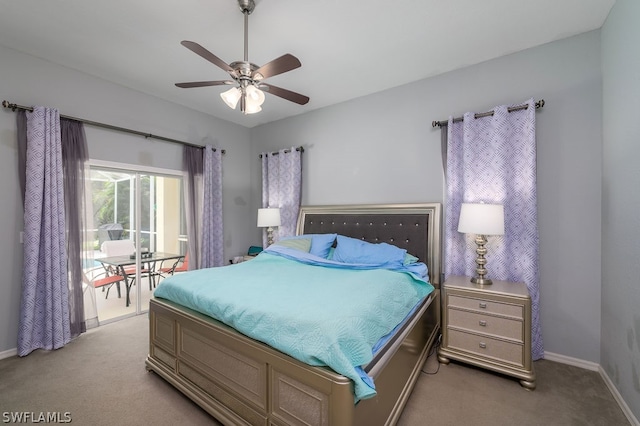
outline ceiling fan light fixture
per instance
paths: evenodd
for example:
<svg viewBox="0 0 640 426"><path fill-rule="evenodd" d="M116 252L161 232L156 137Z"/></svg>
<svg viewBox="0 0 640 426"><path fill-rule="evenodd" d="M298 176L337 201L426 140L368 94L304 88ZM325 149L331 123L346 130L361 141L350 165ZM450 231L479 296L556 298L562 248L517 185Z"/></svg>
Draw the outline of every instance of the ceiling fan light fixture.
<svg viewBox="0 0 640 426"><path fill-rule="evenodd" d="M232 109L235 109L240 99L242 94L241 90L237 87L234 87L220 94L221 98L225 103L228 106Z"/></svg>
<svg viewBox="0 0 640 426"><path fill-rule="evenodd" d="M252 85L248 85L245 90L246 94L246 100L248 104L255 104L260 107L264 102L265 96L264 92Z"/></svg>
<svg viewBox="0 0 640 426"><path fill-rule="evenodd" d="M258 113L262 110L261 106L257 104L249 102L246 102L244 111L243 111L245 115L250 114Z"/></svg>
<svg viewBox="0 0 640 426"><path fill-rule="evenodd" d="M248 17L254 10L256 0L236 0L244 16L244 59L240 61L235 61L228 64L224 61L197 43L185 39L180 44L228 73L233 81L227 80L201 81L181 83L175 83L178 88L192 88L236 84L238 85L220 94L222 99L231 109L235 109L239 101L241 113L252 114L262 110L261 106L265 99L265 94L259 87L263 88L272 95L305 106L309 101L308 97L292 91L268 84L264 84L263 80L298 68L302 66L301 62L294 56L288 53L281 56L259 67L248 60Z"/></svg>

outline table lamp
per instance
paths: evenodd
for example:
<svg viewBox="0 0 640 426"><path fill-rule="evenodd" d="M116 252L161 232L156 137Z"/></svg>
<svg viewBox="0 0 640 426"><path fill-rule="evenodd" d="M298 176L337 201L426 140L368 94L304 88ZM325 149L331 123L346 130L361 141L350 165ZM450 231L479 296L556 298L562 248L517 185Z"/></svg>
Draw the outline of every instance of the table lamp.
<svg viewBox="0 0 640 426"><path fill-rule="evenodd" d="M492 280L485 277L487 271L485 268L486 262L485 255L487 252L485 245L487 241L486 235L504 235L504 209L503 205L494 204L472 203L462 203L461 208L458 229L459 232L463 233L476 234L477 256L476 262L477 266L476 271L477 275L471 279L471 282L481 285L488 285L492 284Z"/></svg>
<svg viewBox="0 0 640 426"><path fill-rule="evenodd" d="M273 227L277 227L281 225L280 214L280 208L261 208L258 210L257 223L257 227L267 227L267 239L268 245L273 244Z"/></svg>

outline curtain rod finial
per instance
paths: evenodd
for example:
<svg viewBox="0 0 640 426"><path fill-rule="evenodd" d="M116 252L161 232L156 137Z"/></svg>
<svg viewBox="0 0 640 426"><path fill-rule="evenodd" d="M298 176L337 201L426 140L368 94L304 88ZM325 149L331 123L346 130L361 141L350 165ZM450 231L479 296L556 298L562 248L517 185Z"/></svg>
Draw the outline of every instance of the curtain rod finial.
<svg viewBox="0 0 640 426"><path fill-rule="evenodd" d="M11 103L5 100L3 100L2 105L5 108L9 108L14 112L18 109L18 105L14 103Z"/></svg>

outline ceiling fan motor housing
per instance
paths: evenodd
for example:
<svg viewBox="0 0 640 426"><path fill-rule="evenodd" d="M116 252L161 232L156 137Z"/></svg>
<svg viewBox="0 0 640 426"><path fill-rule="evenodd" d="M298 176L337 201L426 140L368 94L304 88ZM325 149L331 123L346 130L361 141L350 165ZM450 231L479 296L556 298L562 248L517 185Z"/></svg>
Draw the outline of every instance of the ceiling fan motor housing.
<svg viewBox="0 0 640 426"><path fill-rule="evenodd" d="M235 73L232 77L245 88L247 84L255 84L263 78L259 73L253 74L259 67L255 64L243 61L236 61L231 63L230 62L230 67L234 69Z"/></svg>

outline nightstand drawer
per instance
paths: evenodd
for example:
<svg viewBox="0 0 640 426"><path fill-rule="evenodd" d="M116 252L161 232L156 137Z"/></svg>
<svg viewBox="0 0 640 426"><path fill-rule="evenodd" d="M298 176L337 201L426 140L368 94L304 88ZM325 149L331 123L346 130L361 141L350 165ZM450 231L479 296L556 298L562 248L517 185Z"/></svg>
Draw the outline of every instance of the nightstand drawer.
<svg viewBox="0 0 640 426"><path fill-rule="evenodd" d="M523 345L503 341L484 336L465 333L457 330L448 329L448 347L454 349L458 349L476 354L486 358L492 358L499 362L509 363L520 367L524 366Z"/></svg>
<svg viewBox="0 0 640 426"><path fill-rule="evenodd" d="M448 325L458 328L462 328L474 331L512 339L522 342L524 337L523 332L523 322L517 320L498 317L473 312L450 309L448 312Z"/></svg>
<svg viewBox="0 0 640 426"><path fill-rule="evenodd" d="M489 300L479 299L450 295L448 298L448 307L456 307L464 309L471 309L477 311L510 316L518 318L523 318L523 306L519 305L502 303Z"/></svg>

